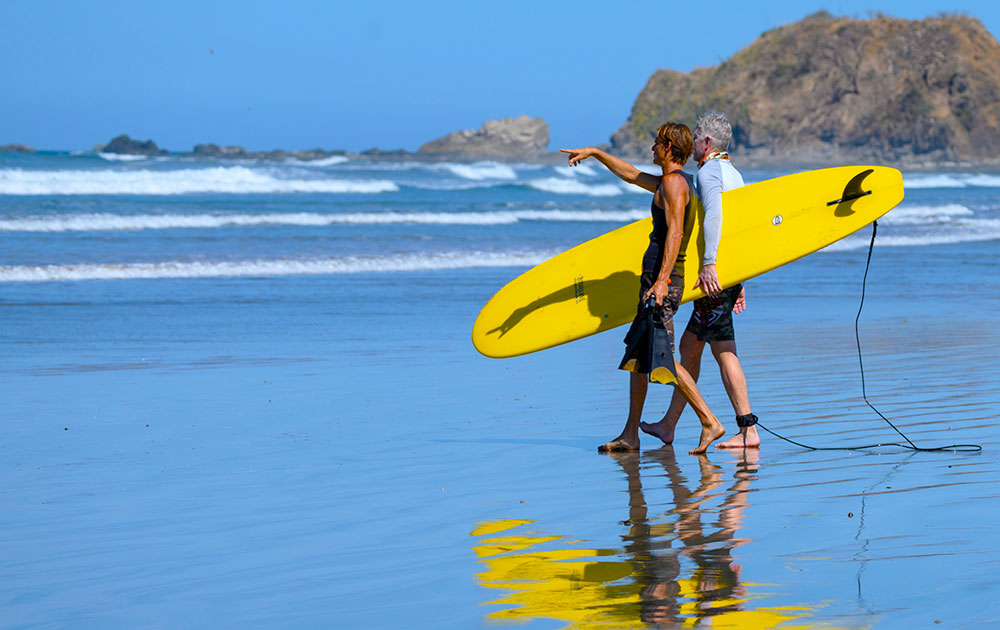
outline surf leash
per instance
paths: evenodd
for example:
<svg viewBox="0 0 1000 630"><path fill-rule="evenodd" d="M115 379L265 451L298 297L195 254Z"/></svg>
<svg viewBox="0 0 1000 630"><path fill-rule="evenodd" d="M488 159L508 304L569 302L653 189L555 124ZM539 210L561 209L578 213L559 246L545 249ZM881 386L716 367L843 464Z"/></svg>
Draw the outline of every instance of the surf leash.
<svg viewBox="0 0 1000 630"><path fill-rule="evenodd" d="M840 447L816 447L804 444L785 437L767 428L758 421L757 426L780 439L805 449L816 451L846 451L863 450L884 447L896 447L919 452L977 452L982 450L982 446L977 444L958 444L936 447L919 447L869 401L867 395L859 331L859 322L863 307L865 298L867 276L869 271L877 230L877 220L872 225L872 233L862 285L861 300L855 322L855 330L863 397L865 403L897 433L904 439L906 443L896 442L889 442L864 445Z"/></svg>

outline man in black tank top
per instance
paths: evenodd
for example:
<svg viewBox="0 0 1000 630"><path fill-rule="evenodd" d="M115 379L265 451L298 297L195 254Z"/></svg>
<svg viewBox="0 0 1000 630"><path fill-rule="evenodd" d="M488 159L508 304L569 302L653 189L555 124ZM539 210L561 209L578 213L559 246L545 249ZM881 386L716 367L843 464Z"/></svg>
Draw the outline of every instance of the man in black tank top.
<svg viewBox="0 0 1000 630"><path fill-rule="evenodd" d="M617 438L599 447L601 452L639 450L639 425L649 382L672 383L698 414L702 427L698 446L689 453L696 454L704 453L710 444L725 433L724 427L712 413L698 391L695 383L683 366L674 362L673 317L680 303L684 286L682 253L690 230L692 190L692 178L681 170L694 149L691 130L684 124L668 123L659 127L653 148L653 163L662 168L662 176L651 175L622 160L592 147L562 151L569 154L569 165L575 166L588 157L594 157L622 180L655 193L652 206L653 228L643 261L637 314L625 337L626 351L619 368L630 371L630 397L629 412L625 427Z"/></svg>

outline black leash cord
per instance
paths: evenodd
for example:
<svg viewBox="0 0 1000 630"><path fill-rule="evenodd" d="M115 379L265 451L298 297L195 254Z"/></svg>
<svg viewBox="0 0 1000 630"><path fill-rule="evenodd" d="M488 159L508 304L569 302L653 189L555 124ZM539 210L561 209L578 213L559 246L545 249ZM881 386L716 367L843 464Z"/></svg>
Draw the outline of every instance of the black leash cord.
<svg viewBox="0 0 1000 630"><path fill-rule="evenodd" d="M845 451L862 450L883 447L897 447L914 451L929 452L949 451L958 452L974 452L982 450L982 446L974 444L957 444L930 448L918 447L887 418L872 405L867 397L859 331L859 322L864 302L867 277L870 265L877 229L877 221L872 224L873 228L862 286L861 300L855 322L855 329L863 397L865 403L894 430L904 439L907 443L881 443L866 445L842 447L815 447L803 444L780 435L769 429L758 422L757 425L772 435L787 442L812 451Z"/></svg>

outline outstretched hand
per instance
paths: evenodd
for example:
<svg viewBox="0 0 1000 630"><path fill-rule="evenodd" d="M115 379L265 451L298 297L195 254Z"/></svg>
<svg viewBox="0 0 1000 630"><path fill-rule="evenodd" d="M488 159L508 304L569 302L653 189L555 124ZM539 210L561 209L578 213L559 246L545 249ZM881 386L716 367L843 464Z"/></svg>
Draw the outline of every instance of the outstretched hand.
<svg viewBox="0 0 1000 630"><path fill-rule="evenodd" d="M712 296L718 294L723 290L717 274L716 266L713 264L703 266L699 274L698 279L694 284L694 288L701 287L706 295Z"/></svg>
<svg viewBox="0 0 1000 630"><path fill-rule="evenodd" d="M584 147L586 148L570 149L560 149L561 152L569 154L568 161L570 166L576 166L583 160L594 155L594 147Z"/></svg>

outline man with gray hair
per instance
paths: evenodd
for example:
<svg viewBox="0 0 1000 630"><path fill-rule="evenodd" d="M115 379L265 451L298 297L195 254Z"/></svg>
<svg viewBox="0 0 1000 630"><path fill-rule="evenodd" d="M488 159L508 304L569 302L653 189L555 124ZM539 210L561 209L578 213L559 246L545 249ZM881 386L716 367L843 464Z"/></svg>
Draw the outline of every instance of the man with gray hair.
<svg viewBox="0 0 1000 630"><path fill-rule="evenodd" d="M737 355L732 315L745 310L745 293L741 284L723 290L716 269L716 258L720 243L723 217L722 192L745 185L742 176L732 165L727 151L732 135L731 126L724 113L706 112L697 119L694 132L694 159L698 160L699 168L696 178L696 190L705 210L703 228L705 247L701 270L695 286L701 286L707 296L695 301L691 318L680 342L681 362L696 382L699 375L702 354L707 341L719 366L723 383L735 411L739 433L716 448L758 448L761 442L756 428L757 418L751 411L745 376ZM644 432L658 437L666 444L672 444L675 426L687 401L675 393L667 412L659 422L639 425Z"/></svg>

